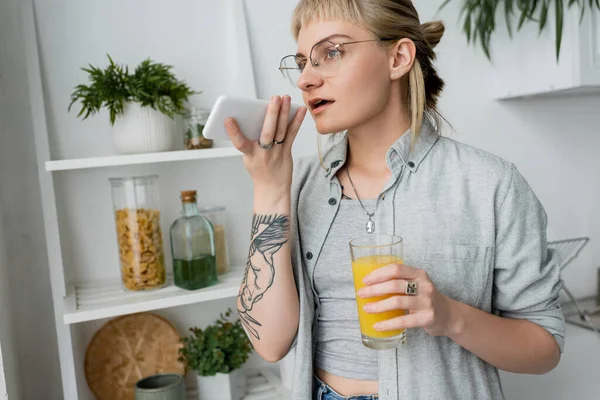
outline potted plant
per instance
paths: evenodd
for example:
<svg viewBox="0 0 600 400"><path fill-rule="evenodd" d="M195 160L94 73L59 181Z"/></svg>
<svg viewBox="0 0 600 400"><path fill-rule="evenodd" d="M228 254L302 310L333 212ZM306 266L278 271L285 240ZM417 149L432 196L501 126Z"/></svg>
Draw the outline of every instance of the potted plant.
<svg viewBox="0 0 600 400"><path fill-rule="evenodd" d="M507 26L508 32L511 37L513 32L512 19L516 16L518 20L517 30L521 29L524 23L537 23L541 33L547 26L549 17L554 17L556 39L555 43L556 57L558 62L560 53L565 15L569 8L576 4L580 7L580 22L588 8L592 11L594 7L600 10L600 0L546 0L542 1L532 0L463 0L461 8L461 17L463 21L463 30L469 43L479 42L487 58L491 60L490 51L491 37L497 26L498 20L503 14ZM439 8L441 9L453 0L446 0ZM499 8L503 13L497 12Z"/></svg>
<svg viewBox="0 0 600 400"><path fill-rule="evenodd" d="M185 103L191 95L196 94L185 83L178 80L171 71L172 67L146 59L139 64L133 73L129 73L129 67L118 66L108 54L109 64L104 70L91 65L83 70L89 74L90 85L77 85L71 96L69 111L75 102L80 102L82 106L78 116L86 119L100 111L103 107L108 109L113 130L113 139L117 151L121 153L139 153L171 150L172 138L176 128L175 115L185 115Z"/></svg>
<svg viewBox="0 0 600 400"><path fill-rule="evenodd" d="M180 361L185 362L188 368L196 372L198 380L198 392L200 400L222 399L227 400L240 400L245 394L245 376L241 368L248 358L253 348L239 319L232 323L229 319L232 309L228 309L225 315L221 314L215 324L202 329L195 327L190 328L191 335L182 339L183 346L179 349Z"/></svg>

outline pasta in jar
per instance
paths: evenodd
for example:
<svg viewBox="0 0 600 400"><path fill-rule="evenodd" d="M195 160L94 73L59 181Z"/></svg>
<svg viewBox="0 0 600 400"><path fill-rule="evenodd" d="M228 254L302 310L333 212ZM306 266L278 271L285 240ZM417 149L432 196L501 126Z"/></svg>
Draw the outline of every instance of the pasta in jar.
<svg viewBox="0 0 600 400"><path fill-rule="evenodd" d="M115 211L117 234L122 283L126 289L135 291L153 289L162 287L166 281L162 235L160 224L160 212L155 209L148 209L142 208L138 209L124 208Z"/></svg>

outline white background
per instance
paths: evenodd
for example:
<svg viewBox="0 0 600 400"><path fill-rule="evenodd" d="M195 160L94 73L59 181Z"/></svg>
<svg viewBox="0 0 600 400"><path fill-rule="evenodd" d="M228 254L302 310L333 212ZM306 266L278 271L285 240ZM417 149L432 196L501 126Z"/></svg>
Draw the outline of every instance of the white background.
<svg viewBox="0 0 600 400"><path fill-rule="evenodd" d="M590 295L595 292L596 270L600 263L600 181L596 175L600 170L600 160L597 156L600 148L600 96L556 97L500 102L491 99L490 91L492 84L489 63L478 49L467 47L458 23L458 0L440 14L434 15L441 1L417 1L421 20L444 19L447 31L438 49L438 68L447 85L441 101L441 110L456 130L455 139L492 152L516 164L545 206L549 219L548 235L550 240L589 235L592 240L576 262L565 271L564 280L579 296ZM8 272L0 275L0 281L9 283L12 308L12 328L15 338L23 399L62 399L51 295L46 256L38 181L18 6L17 0L0 1L0 203ZM600 341L579 328L569 327L565 353L559 367L550 374L540 377L502 374L507 399L596 399L600 391ZM299 93L290 89L277 70L280 57L296 51L289 27L289 19L296 0L252 0L246 2L253 67L259 97L266 98L274 94L291 93L296 101L302 100ZM90 52L75 60L53 53L52 41L60 38L42 39L44 60L55 66L55 70L73 70L80 66L82 60L100 62L107 49L94 49L94 43L90 43ZM249 191L248 180L239 162L218 165L230 179L231 191ZM316 139L312 121L307 120L293 150L296 156L316 152ZM52 20L56 22L69 17L67 13L57 13L66 4L73 5L76 1L38 0L38 8L54 14ZM76 7L82 13L102 12L106 3L96 0L83 3ZM106 151L111 135L107 132L105 136L98 136L88 152ZM245 252L241 239L234 239L234 257L242 258ZM173 58L192 50L189 45L174 44ZM186 12L182 9L169 12L163 23L176 25L178 12ZM240 215L249 210L251 198L238 198ZM110 35L115 26L93 26L94 33ZM67 99L61 98L46 106L60 108ZM83 26L69 35L84 35L90 27ZM69 155L69 150L55 145L56 154ZM176 166L188 174L194 164ZM131 13L142 13L139 8L129 7ZM248 235L244 226L236 236ZM166 11L172 2L163 1ZM71 122L53 121L58 125ZM236 207L232 200L229 209Z"/></svg>

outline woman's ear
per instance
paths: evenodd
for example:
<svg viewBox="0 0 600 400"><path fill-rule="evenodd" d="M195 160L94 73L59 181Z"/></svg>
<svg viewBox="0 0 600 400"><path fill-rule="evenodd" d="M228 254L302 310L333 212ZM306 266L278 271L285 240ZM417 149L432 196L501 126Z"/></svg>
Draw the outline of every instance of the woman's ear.
<svg viewBox="0 0 600 400"><path fill-rule="evenodd" d="M399 39L390 50L390 77L393 81L399 79L406 75L411 69L416 57L416 47L413 41L407 38Z"/></svg>

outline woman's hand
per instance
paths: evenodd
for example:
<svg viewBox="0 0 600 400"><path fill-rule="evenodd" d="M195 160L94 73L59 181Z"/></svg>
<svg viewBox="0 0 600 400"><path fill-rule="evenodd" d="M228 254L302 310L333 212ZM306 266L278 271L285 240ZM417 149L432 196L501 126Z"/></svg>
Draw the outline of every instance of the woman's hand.
<svg viewBox="0 0 600 400"><path fill-rule="evenodd" d="M400 264L392 264L376 270L365 277L367 286L360 289L357 295L364 298L380 296L391 296L386 299L367 304L370 313L394 310L409 310L409 314L375 324L376 330L383 331L411 328L422 328L431 336L446 336L468 351L499 369L515 373L542 374L554 368L560 360L560 351L556 341L550 333L540 326L530 321L499 317L471 306L452 299L439 292L424 270ZM417 292L415 296L406 295L407 280L417 282Z"/></svg>
<svg viewBox="0 0 600 400"><path fill-rule="evenodd" d="M409 310L409 314L375 324L375 329L379 331L397 330L407 328L422 328L429 334L433 336L451 336L453 327L452 314L455 301L439 292L425 271L402 264L391 264L378 269L366 276L364 282L367 286L361 288L357 294L363 298L367 298L383 296L391 296L385 299L365 305L365 312L374 313L396 310ZM407 282L416 282L417 287L416 295L407 295Z"/></svg>
<svg viewBox="0 0 600 400"><path fill-rule="evenodd" d="M225 123L229 136L235 147L244 154L244 163L252 178L256 191L278 197L288 194L291 187L293 162L291 152L292 145L306 114L306 107L300 107L290 125L288 122L291 100L289 96L273 96L268 107L259 142L271 148L261 148L258 142L253 142L246 138L234 118L229 118Z"/></svg>

